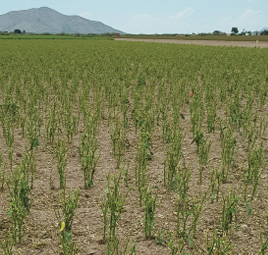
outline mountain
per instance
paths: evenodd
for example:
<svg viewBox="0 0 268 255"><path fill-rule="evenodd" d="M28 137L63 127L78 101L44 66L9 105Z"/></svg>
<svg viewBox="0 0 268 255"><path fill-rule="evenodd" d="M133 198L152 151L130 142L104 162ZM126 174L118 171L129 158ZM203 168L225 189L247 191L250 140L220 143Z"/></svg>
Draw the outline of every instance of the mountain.
<svg viewBox="0 0 268 255"><path fill-rule="evenodd" d="M268 31L268 27L265 27L261 29L260 32L267 31Z"/></svg>
<svg viewBox="0 0 268 255"><path fill-rule="evenodd" d="M93 34L116 33L122 33L122 31L117 30L100 22L88 20L79 16L70 16L64 15L56 11L46 7L42 7L40 8L35 8L27 10L18 11L14 11L1 15L0 16L0 31L12 31L12 32L16 29L24 30L30 33L49 33L53 34L62 33L73 34L77 33L82 34L87 34L91 33Z"/></svg>

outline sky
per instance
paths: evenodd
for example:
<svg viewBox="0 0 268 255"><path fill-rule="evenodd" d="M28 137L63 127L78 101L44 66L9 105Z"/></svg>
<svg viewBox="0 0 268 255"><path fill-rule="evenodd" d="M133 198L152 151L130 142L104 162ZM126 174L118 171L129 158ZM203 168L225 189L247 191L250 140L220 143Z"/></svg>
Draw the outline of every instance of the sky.
<svg viewBox="0 0 268 255"><path fill-rule="evenodd" d="M238 28L241 33L244 29L247 31L256 31L268 26L268 0L171 0L7 0L0 0L0 14L4 14L11 11L24 10L32 8L47 7L51 8L65 15L78 15L91 20L99 21L127 33L140 34L187 33L208 33L217 30L230 33L233 26Z"/></svg>

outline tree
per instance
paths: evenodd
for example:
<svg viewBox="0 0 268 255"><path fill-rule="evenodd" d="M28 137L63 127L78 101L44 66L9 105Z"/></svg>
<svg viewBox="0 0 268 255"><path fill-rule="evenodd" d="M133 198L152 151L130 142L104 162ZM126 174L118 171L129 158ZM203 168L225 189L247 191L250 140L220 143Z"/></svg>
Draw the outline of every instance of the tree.
<svg viewBox="0 0 268 255"><path fill-rule="evenodd" d="M244 27L243 31L238 35L244 35L242 36L246 35L246 31Z"/></svg>
<svg viewBox="0 0 268 255"><path fill-rule="evenodd" d="M212 34L216 36L222 35L222 32L218 30L214 30Z"/></svg>
<svg viewBox="0 0 268 255"><path fill-rule="evenodd" d="M15 29L14 32L14 34L21 34L23 32L19 29Z"/></svg>
<svg viewBox="0 0 268 255"><path fill-rule="evenodd" d="M265 30L261 32L260 35L268 35L268 30Z"/></svg>
<svg viewBox="0 0 268 255"><path fill-rule="evenodd" d="M238 34L239 32L238 28L236 27L232 27L231 33L234 34Z"/></svg>

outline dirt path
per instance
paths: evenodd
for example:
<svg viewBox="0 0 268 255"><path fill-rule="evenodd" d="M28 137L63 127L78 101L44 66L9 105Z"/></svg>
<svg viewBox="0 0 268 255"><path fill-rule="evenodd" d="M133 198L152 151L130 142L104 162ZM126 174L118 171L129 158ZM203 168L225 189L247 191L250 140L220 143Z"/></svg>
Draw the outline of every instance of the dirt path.
<svg viewBox="0 0 268 255"><path fill-rule="evenodd" d="M188 44L199 45L218 46L224 46L243 47L256 47L256 42L254 41L230 41L210 40L187 40L167 39L143 39L123 38L116 38L115 40L121 41L146 42L168 43L177 44ZM258 42L257 47L262 48L268 48L268 42L260 41L262 42Z"/></svg>

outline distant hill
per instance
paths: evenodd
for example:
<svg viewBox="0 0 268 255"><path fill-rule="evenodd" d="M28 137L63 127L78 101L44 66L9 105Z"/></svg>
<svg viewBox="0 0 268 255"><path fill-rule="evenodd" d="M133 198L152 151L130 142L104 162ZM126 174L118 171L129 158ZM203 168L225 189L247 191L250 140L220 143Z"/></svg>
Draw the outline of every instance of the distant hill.
<svg viewBox="0 0 268 255"><path fill-rule="evenodd" d="M267 31L268 31L268 27L265 27L261 29L260 32Z"/></svg>
<svg viewBox="0 0 268 255"><path fill-rule="evenodd" d="M56 11L46 7L42 7L40 8L35 8L27 10L18 11L14 11L1 15L0 16L0 31L13 31L17 29L31 33L48 33L55 34L62 33L73 34L77 33L82 34L87 34L91 33L93 34L116 33L124 33L100 22L88 20L79 16L70 16L64 15Z"/></svg>

